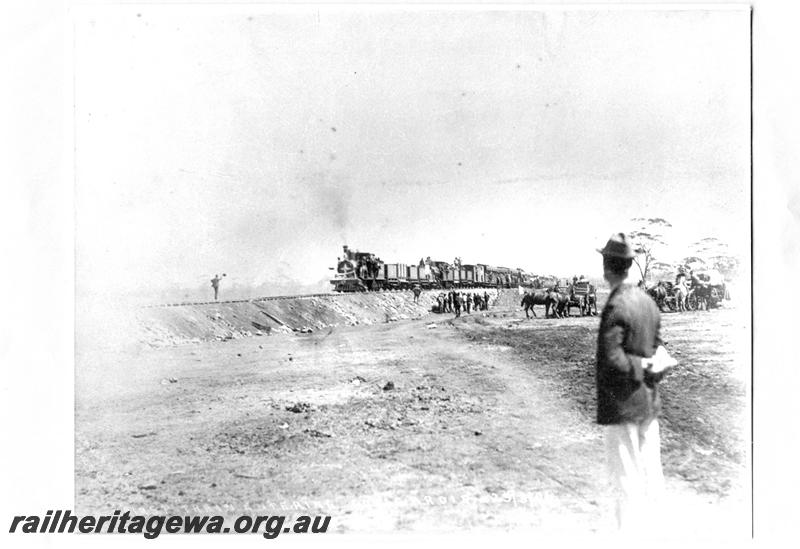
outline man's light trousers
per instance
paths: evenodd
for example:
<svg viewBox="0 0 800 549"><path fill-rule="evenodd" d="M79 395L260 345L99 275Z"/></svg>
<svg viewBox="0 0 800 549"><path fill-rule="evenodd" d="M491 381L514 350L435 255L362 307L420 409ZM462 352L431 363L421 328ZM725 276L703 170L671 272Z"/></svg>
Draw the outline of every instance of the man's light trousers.
<svg viewBox="0 0 800 549"><path fill-rule="evenodd" d="M654 419L638 423L625 423L606 426L606 443L608 470L616 498L616 511L617 525L621 530L630 531L645 527L647 518L659 516L656 507L660 502L664 487L664 481L660 453L660 434L658 420Z"/></svg>

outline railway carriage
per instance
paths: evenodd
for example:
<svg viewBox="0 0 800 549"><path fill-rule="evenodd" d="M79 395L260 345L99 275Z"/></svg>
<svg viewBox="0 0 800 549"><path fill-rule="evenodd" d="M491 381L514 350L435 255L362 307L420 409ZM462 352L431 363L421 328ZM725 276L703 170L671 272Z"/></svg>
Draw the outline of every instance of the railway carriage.
<svg viewBox="0 0 800 549"><path fill-rule="evenodd" d="M406 278L408 282L411 286L418 284L422 285L423 279L420 278L420 267L413 265L408 265L406 268Z"/></svg>
<svg viewBox="0 0 800 549"><path fill-rule="evenodd" d="M504 267L487 266L487 276L489 285L493 287L504 288L508 288L512 287L511 269Z"/></svg>
<svg viewBox="0 0 800 549"><path fill-rule="evenodd" d="M486 265L482 264L475 264L475 282L476 286L481 287L487 287L486 270Z"/></svg>
<svg viewBox="0 0 800 549"><path fill-rule="evenodd" d="M387 289L406 289L410 288L407 277L407 266L402 263L392 263L390 264L385 264L383 269L384 279L384 287Z"/></svg>
<svg viewBox="0 0 800 549"><path fill-rule="evenodd" d="M475 287L476 283L475 278L475 273L476 265L465 265L467 264L461 266L460 273L462 286L470 288Z"/></svg>
<svg viewBox="0 0 800 549"><path fill-rule="evenodd" d="M445 288L451 288L460 287L461 283L460 273L459 269L455 268L448 268L445 272L443 278Z"/></svg>

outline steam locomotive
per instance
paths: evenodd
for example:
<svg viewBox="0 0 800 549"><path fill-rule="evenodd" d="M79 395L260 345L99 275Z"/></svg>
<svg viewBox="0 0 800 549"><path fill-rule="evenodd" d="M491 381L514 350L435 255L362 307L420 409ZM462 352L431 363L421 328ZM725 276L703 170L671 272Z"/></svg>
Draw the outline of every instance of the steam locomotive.
<svg viewBox="0 0 800 549"><path fill-rule="evenodd" d="M508 288L520 286L535 287L542 287L538 276L526 272L521 269L491 266L486 264L462 264L460 258L455 258L452 263L432 260L429 256L415 265L401 263L386 263L373 253L354 251L345 245L343 249L343 256L338 258L336 273L331 281L335 292L361 292L400 289L410 289L416 286L424 289L475 288Z"/></svg>

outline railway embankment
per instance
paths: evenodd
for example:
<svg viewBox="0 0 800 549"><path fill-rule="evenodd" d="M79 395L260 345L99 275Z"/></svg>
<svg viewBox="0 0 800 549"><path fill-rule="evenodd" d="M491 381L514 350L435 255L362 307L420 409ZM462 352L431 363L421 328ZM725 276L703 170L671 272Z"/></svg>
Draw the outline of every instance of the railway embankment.
<svg viewBox="0 0 800 549"><path fill-rule="evenodd" d="M162 346L225 340L300 332L312 332L330 327L374 324L421 318L431 313L438 292L426 291L421 294L418 302L414 302L413 295L410 291L282 297L225 302L189 303L139 308L136 312L136 340L152 346Z"/></svg>

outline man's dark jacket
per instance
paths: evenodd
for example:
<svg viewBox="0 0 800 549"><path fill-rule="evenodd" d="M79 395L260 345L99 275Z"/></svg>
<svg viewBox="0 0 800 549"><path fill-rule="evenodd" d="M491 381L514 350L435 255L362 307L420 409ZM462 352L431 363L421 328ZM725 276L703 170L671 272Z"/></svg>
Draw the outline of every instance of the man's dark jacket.
<svg viewBox="0 0 800 549"><path fill-rule="evenodd" d="M616 424L626 422L638 423L657 416L661 407L657 384L662 375L654 375L642 368L642 359L652 357L660 343L660 314L655 302L643 291L636 286L622 285L612 291L602 312L598 341L596 373L598 405L596 421L600 424Z"/></svg>

